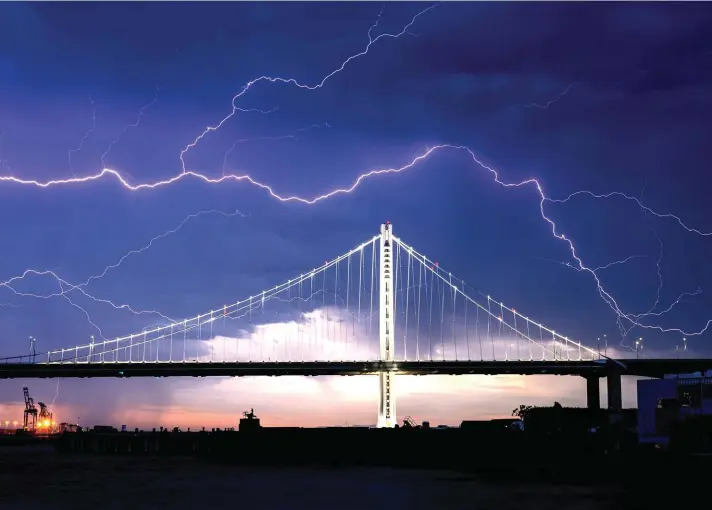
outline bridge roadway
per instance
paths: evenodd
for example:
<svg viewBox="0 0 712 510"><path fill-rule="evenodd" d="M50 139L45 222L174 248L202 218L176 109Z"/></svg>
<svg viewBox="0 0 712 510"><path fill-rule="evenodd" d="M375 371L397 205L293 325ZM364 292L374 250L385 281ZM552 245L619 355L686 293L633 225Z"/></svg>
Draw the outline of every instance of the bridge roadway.
<svg viewBox="0 0 712 510"><path fill-rule="evenodd" d="M256 376L350 376L372 374L393 370L402 375L459 375L472 374L495 375L507 374L524 375L574 375L589 378L604 377L612 372L616 374L660 378L667 374L702 372L712 370L712 359L633 359L611 360L602 359L591 361L419 361L391 362L374 361L370 362L348 361L288 362L121 362L7 363L0 363L0 379L21 378L81 378L176 377L180 376L199 377L229 376L233 377Z"/></svg>

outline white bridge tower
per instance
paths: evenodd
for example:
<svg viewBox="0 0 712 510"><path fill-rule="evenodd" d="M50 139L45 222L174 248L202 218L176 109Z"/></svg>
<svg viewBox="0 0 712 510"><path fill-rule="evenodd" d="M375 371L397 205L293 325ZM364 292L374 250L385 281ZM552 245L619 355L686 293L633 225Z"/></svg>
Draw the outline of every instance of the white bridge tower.
<svg viewBox="0 0 712 510"><path fill-rule="evenodd" d="M380 296L379 317L380 361L395 361L395 340L394 331L395 327L394 304L394 277L393 254L394 244L392 236L392 225L388 222L381 226L380 249L380 281L379 292ZM395 377L394 372L380 372L379 377L379 404L377 428L390 428L395 426L397 422L396 415L396 402L393 385Z"/></svg>

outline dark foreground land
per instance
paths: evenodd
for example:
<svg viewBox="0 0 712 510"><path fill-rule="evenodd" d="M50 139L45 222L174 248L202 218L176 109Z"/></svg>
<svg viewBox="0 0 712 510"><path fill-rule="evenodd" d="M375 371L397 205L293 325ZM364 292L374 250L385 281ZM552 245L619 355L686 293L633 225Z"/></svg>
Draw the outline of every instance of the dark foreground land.
<svg viewBox="0 0 712 510"><path fill-rule="evenodd" d="M613 494L592 487L554 486L545 484L503 483L482 480L476 476L440 471L408 470L383 468L254 467L215 464L185 457L160 457L60 455L40 446L0 451L0 507L4 510L24 510L28 507L50 509L132 510L162 508L174 510L230 507L263 510L301 508L313 510L448 509L592 509L615 508Z"/></svg>
<svg viewBox="0 0 712 510"><path fill-rule="evenodd" d="M709 499L705 494L711 470L709 457L673 455L652 451L608 452L569 440L533 440L520 435L492 435L478 439L460 431L299 430L295 431L263 430L247 433L69 434L58 442L19 446L0 446L0 510L11 510L28 508L90 510L192 509L234 507L253 509L375 510L515 509L519 510L572 509L586 510L635 508L650 510L674 503L676 508L693 507Z"/></svg>

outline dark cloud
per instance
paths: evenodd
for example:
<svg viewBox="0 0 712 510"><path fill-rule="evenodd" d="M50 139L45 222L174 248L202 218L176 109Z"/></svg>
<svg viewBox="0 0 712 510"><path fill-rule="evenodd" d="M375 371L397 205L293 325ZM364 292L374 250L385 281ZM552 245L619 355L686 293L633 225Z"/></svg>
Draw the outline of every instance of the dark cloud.
<svg viewBox="0 0 712 510"><path fill-rule="evenodd" d="M671 66L683 58L687 60L702 56L712 49L707 35L712 18L709 8L703 4L682 7L671 4L654 4L631 7L624 4L583 4L545 5L528 4L487 6L485 16L478 15L479 5L469 6L470 15L446 20L447 30L431 29L430 37L417 39L405 50L413 69L455 74L502 75L548 74L565 82L609 80L612 74L623 74L640 69Z"/></svg>

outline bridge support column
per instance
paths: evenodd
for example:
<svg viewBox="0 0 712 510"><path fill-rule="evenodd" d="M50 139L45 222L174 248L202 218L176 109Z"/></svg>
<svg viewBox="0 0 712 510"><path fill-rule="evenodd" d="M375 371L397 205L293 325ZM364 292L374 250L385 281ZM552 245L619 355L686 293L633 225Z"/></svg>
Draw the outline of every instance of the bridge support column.
<svg viewBox="0 0 712 510"><path fill-rule="evenodd" d="M600 410L600 381L598 377L594 376L586 376L587 400L587 408L591 410Z"/></svg>
<svg viewBox="0 0 712 510"><path fill-rule="evenodd" d="M622 396L621 373L620 371L613 368L609 368L606 378L607 382L608 402L608 408L611 413L620 413L622 410Z"/></svg>
<svg viewBox="0 0 712 510"><path fill-rule="evenodd" d="M392 226L387 222L381 226L380 251L380 282L379 293L380 297L379 320L380 360L385 361L395 361L395 343L394 328L395 324L394 307L393 269L392 258L394 245L392 237ZM379 406L377 424L377 428L388 428L393 427L397 424L396 413L396 401L393 385L395 377L394 372L381 372L379 376Z"/></svg>

